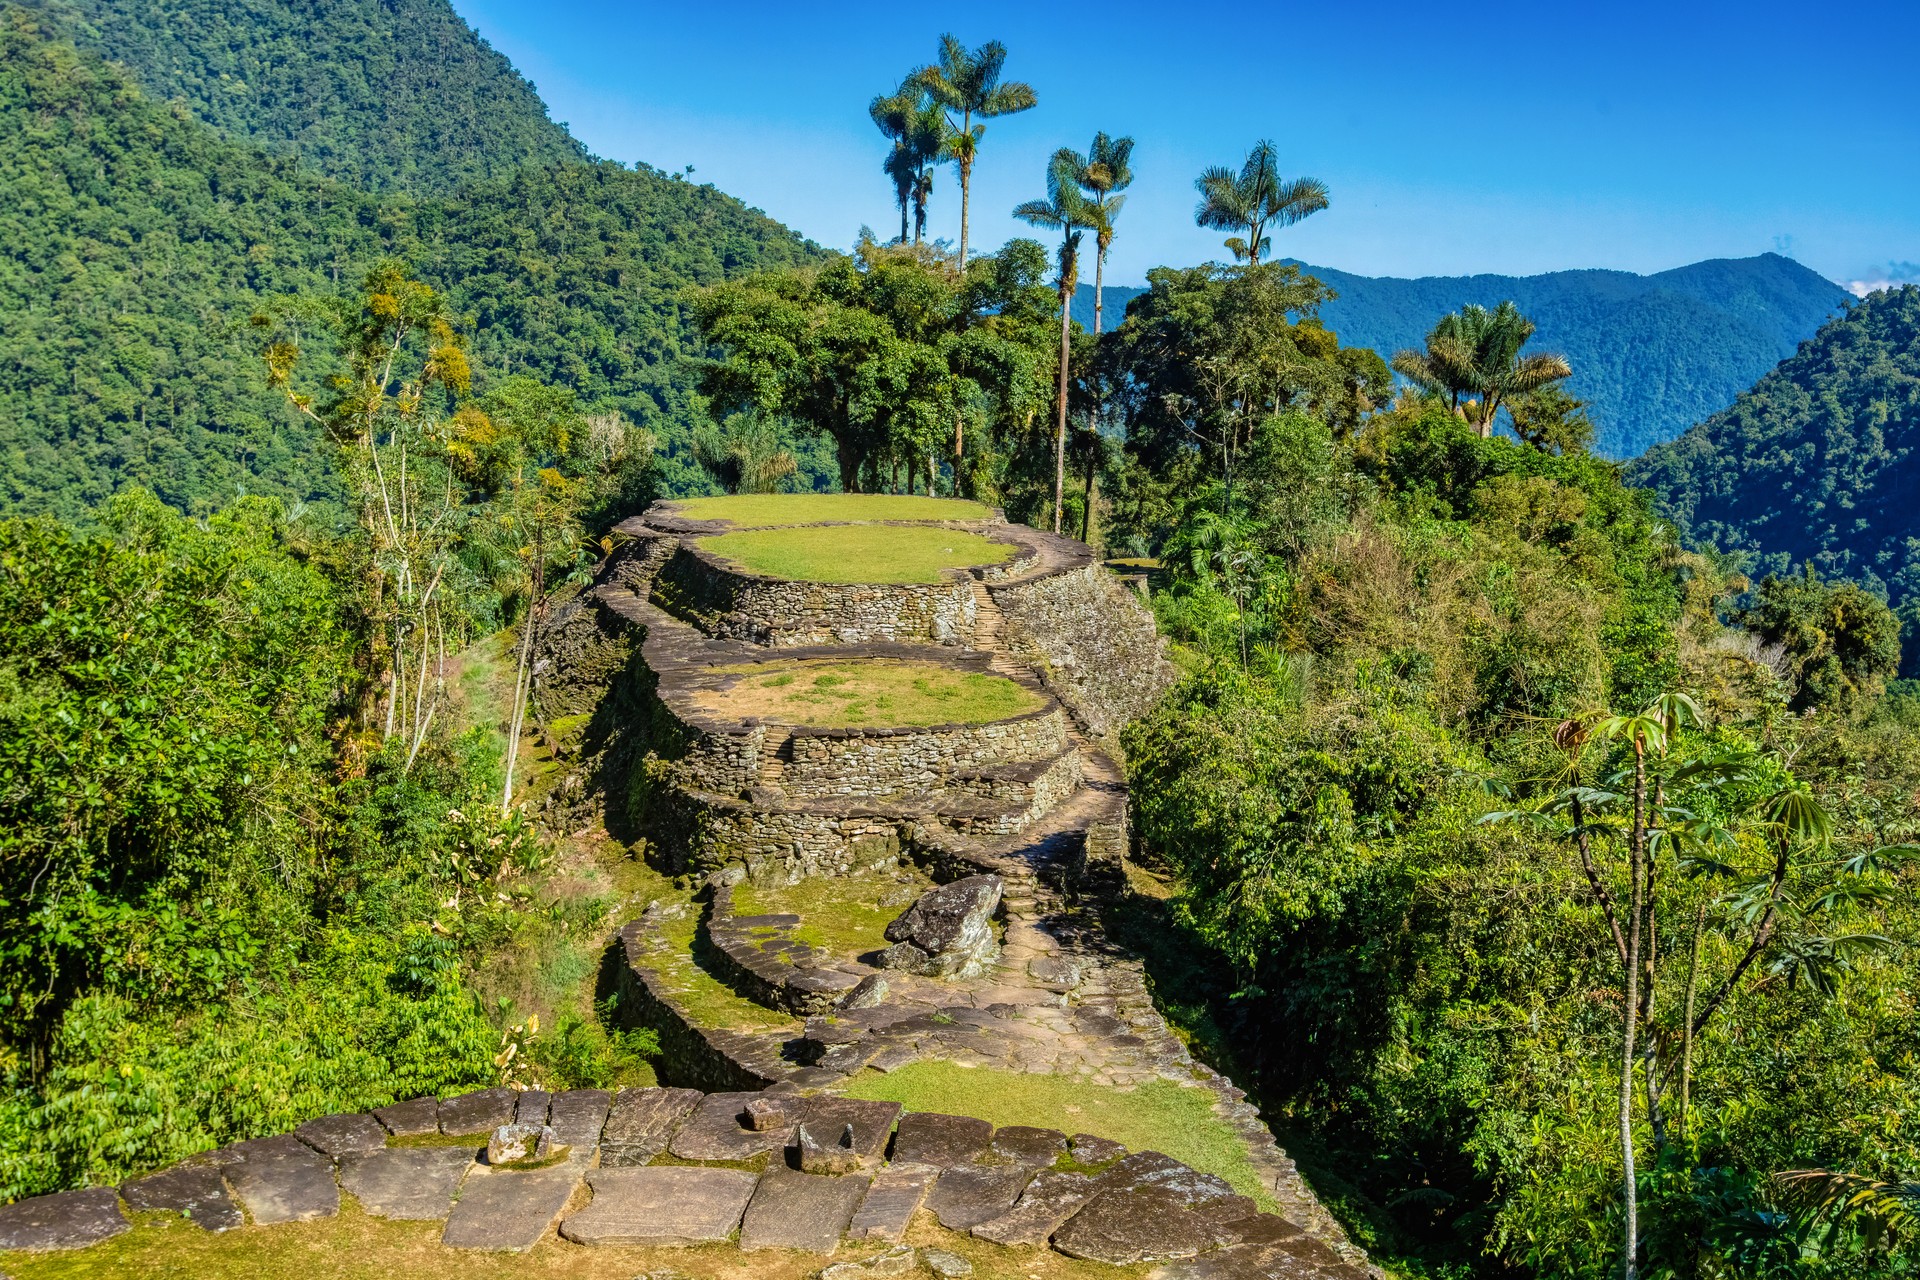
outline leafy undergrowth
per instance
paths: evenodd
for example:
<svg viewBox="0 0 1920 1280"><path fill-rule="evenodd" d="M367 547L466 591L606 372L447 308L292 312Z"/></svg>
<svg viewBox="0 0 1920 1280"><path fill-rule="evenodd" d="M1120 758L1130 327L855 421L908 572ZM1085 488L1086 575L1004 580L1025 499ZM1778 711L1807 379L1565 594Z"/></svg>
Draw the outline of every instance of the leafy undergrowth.
<svg viewBox="0 0 1920 1280"><path fill-rule="evenodd" d="M882 931L934 882L908 865L884 872L831 877L812 877L790 886L762 887L744 883L735 890L735 910L742 915L789 913L800 916L801 923L792 933L797 940L843 957L853 957L888 946Z"/></svg>
<svg viewBox="0 0 1920 1280"><path fill-rule="evenodd" d="M869 1072L856 1077L841 1092L850 1097L900 1102L910 1111L941 1112L978 1117L999 1125L1026 1125L1089 1133L1124 1143L1132 1150L1162 1152L1202 1171L1216 1174L1269 1209L1274 1206L1239 1137L1212 1109L1215 1097L1204 1089L1157 1080L1127 1090L1058 1075L1009 1072L934 1060L917 1062L889 1074Z"/></svg>
<svg viewBox="0 0 1920 1280"><path fill-rule="evenodd" d="M548 1237L526 1254L491 1254L444 1248L439 1222L392 1222L365 1214L348 1197L337 1217L299 1223L208 1233L181 1219L145 1213L135 1229L83 1251L60 1254L0 1254L0 1269L16 1280L263 1280L387 1280L398 1274L413 1280L517 1280L537 1276L563 1276L570 1280L628 1280L636 1275L677 1273L706 1280L800 1280L817 1274L824 1262L820 1255L778 1250L743 1253L733 1244L680 1248L577 1247ZM1118 1268L1075 1260L1041 1249L1006 1249L942 1230L923 1212L908 1242L946 1250L971 1260L977 1280L1135 1280L1147 1267ZM839 1250L838 1260L861 1259L883 1251L883 1246L848 1243Z"/></svg>
<svg viewBox="0 0 1920 1280"><path fill-rule="evenodd" d="M686 518L704 520L725 519L741 529L816 521L883 520L979 520L992 515L986 506L972 501L899 495L838 493L824 494L749 495L687 499L678 503L679 510Z"/></svg>
<svg viewBox="0 0 1920 1280"><path fill-rule="evenodd" d="M728 688L695 695L702 707L736 718L752 717L815 727L884 727L991 722L1034 711L1044 704L1041 696L1005 677L933 664L870 660L760 663L714 668L716 674L738 673L743 677Z"/></svg>
<svg viewBox="0 0 1920 1280"><path fill-rule="evenodd" d="M941 582L941 569L998 564L1013 554L1014 547L964 531L933 526L863 525L828 525L741 531L700 539L701 548L738 564L750 572L797 581L892 584Z"/></svg>

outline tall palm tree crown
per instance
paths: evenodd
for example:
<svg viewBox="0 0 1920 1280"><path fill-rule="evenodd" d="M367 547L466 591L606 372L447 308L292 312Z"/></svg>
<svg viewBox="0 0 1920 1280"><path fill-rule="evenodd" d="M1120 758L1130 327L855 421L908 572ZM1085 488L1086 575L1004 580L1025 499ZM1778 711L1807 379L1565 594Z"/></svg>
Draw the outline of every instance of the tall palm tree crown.
<svg viewBox="0 0 1920 1280"><path fill-rule="evenodd" d="M902 220L900 239L904 244L909 234L909 210L913 216L913 241L918 244L925 227L927 201L932 191L931 166L943 157L945 125L943 109L931 99L916 74L908 76L893 93L876 96L870 103L869 113L876 126L893 144L881 167L893 182Z"/></svg>
<svg viewBox="0 0 1920 1280"><path fill-rule="evenodd" d="M1085 230L1092 227L1093 211L1079 191L1078 180L1086 161L1067 147L1055 152L1048 169L1048 199L1028 201L1014 208L1014 216L1032 225L1061 230L1063 237L1058 256L1061 327L1054 448L1055 470L1053 532L1061 533L1063 514L1067 393L1070 353L1070 303L1077 284L1079 247Z"/></svg>
<svg viewBox="0 0 1920 1280"><path fill-rule="evenodd" d="M1283 180L1278 173L1277 150L1272 140L1257 141L1237 174L1225 166L1210 167L1195 182L1202 199L1196 210L1196 224L1209 229L1246 232L1226 239L1226 247L1238 258L1256 266L1270 247L1267 226L1288 227L1329 206L1329 191L1325 184L1311 177Z"/></svg>
<svg viewBox="0 0 1920 1280"><path fill-rule="evenodd" d="M1562 356L1549 354L1521 355L1521 349L1535 332L1535 325L1518 311L1513 301L1505 301L1492 311L1473 303L1440 319L1427 337L1424 351L1404 350L1395 355L1391 366L1425 392L1449 396L1451 408L1475 424L1481 437L1490 437L1495 416L1502 405L1571 376L1571 368ZM1465 406L1460 403L1462 395L1479 397Z"/></svg>
<svg viewBox="0 0 1920 1280"><path fill-rule="evenodd" d="M1103 280L1104 262L1115 234L1114 224L1125 202L1125 196L1119 193L1134 181L1129 159L1135 142L1130 137L1114 138L1102 132L1096 134L1087 154L1083 158L1063 149L1055 158L1071 157L1075 169L1074 182L1081 192L1096 245L1094 333L1103 331Z"/></svg>
<svg viewBox="0 0 1920 1280"><path fill-rule="evenodd" d="M918 71L915 77L933 100L947 111L944 155L955 163L960 178L962 207L958 266L964 271L967 257L971 174L985 125L974 124L974 117L985 119L1029 110L1038 103L1033 88L1023 82L1000 80L1008 50L999 41L991 41L970 52L952 33L941 36L939 62Z"/></svg>

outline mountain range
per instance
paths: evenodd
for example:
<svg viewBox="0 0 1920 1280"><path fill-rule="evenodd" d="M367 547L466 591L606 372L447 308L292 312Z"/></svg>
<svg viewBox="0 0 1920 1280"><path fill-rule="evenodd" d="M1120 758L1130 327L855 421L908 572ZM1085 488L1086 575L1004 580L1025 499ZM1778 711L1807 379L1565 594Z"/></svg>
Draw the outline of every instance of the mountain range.
<svg viewBox="0 0 1920 1280"><path fill-rule="evenodd" d="M1539 328L1529 349L1564 354L1574 370L1567 389L1589 403L1598 453L1617 459L1634 457L1725 407L1851 299L1846 290L1790 259L1771 253L1752 258L1709 260L1645 276L1621 271L1577 270L1522 277L1495 275L1416 278L1368 277L1313 264L1297 264L1338 294L1321 309L1321 319L1348 345L1371 347L1389 360L1396 351L1419 346L1437 318L1470 302L1490 307L1510 298ZM1109 285L1103 307L1106 328L1120 323L1126 301L1142 289ZM1083 283L1073 313L1089 329L1092 325L1092 290Z"/></svg>
<svg viewBox="0 0 1920 1280"><path fill-rule="evenodd" d="M324 452L264 386L245 320L267 299L333 290L381 255L401 256L470 318L481 379L529 371L655 430L669 488L704 485L688 454L693 336L680 301L685 287L818 256L819 248L727 194L648 167L595 160L549 114L532 86L442 0L33 0L0 8L0 280L0 508L77 516L125 482L143 483L180 508L206 508L247 490L324 503L336 490ZM1601 453L1621 459L1652 449L1631 471L1694 537L1755 554L1758 564L1801 562L1878 581L1899 599L1916 596L1914 502L1912 289L1848 309L1844 291L1789 259L1773 255L1699 263L1647 276L1595 270L1532 276L1373 278L1302 263L1337 292L1322 317L1344 340L1384 354L1418 344L1436 317L1465 303L1514 299L1540 326L1533 349L1564 352L1576 370L1570 388L1591 403ZM1136 287L1108 287L1106 327L1117 326ZM1075 313L1091 327L1091 290L1083 284Z"/></svg>

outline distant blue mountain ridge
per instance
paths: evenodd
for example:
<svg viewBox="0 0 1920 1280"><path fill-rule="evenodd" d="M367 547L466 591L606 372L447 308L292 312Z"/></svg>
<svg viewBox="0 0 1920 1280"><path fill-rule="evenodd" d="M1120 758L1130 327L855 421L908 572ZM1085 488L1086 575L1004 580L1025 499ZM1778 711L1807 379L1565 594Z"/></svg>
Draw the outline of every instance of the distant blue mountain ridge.
<svg viewBox="0 0 1920 1280"><path fill-rule="evenodd" d="M1709 260L1649 275L1607 270L1575 270L1523 277L1491 275L1416 278L1367 277L1304 263L1298 265L1333 288L1338 296L1322 308L1322 320L1348 345L1370 346L1389 359L1396 350L1418 347L1437 317L1471 302L1490 307L1510 298L1539 328L1528 350L1561 352L1575 370L1568 389L1588 402L1596 428L1596 452L1616 459L1632 458L1723 409L1807 339L1851 297L1844 289L1791 259L1771 253L1750 258ZM1126 304L1142 288L1108 285L1104 301L1104 327L1112 329L1123 319ZM1082 283L1072 311L1083 327L1093 327L1093 290Z"/></svg>

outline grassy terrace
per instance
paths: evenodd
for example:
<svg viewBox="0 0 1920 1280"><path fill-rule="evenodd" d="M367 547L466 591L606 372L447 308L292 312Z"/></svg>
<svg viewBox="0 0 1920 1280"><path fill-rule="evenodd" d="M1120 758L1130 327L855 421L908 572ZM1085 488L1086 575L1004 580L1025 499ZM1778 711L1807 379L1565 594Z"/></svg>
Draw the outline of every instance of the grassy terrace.
<svg viewBox="0 0 1920 1280"><path fill-rule="evenodd" d="M701 538L698 545L752 573L789 580L855 584L929 584L943 582L942 570L1000 563L1013 554L1016 548L969 532L928 525L827 525L750 530Z"/></svg>
<svg viewBox="0 0 1920 1280"><path fill-rule="evenodd" d="M1134 1151L1155 1150L1222 1178L1269 1210L1274 1207L1271 1194L1262 1184L1238 1135L1212 1109L1214 1098L1210 1091L1156 1079L1129 1090L1089 1083L1071 1077L963 1067L949 1061L930 1060L913 1063L893 1073L864 1072L837 1091L851 1097L900 1102L909 1111L948 1112L989 1120L997 1126L1025 1125L1091 1133L1124 1143Z"/></svg>
<svg viewBox="0 0 1920 1280"><path fill-rule="evenodd" d="M987 519L992 513L988 507L972 501L909 496L860 494L786 494L682 499L675 504L679 513L689 519L710 520L725 519L741 529L823 521L895 520L956 521Z"/></svg>
<svg viewBox="0 0 1920 1280"><path fill-rule="evenodd" d="M909 867L886 873L807 878L792 886L760 887L747 882L735 888L735 910L740 915L792 913L802 918L793 934L798 940L840 956L852 957L888 946L882 934L887 924L900 914L918 895L934 885L931 879Z"/></svg>
<svg viewBox="0 0 1920 1280"><path fill-rule="evenodd" d="M761 663L715 668L720 673L737 672L743 677L727 688L696 694L696 704L709 712L734 718L754 718L820 728L885 727L991 722L1033 711L1044 705L1041 696L1007 678L987 673L959 671L938 664L872 660Z"/></svg>

